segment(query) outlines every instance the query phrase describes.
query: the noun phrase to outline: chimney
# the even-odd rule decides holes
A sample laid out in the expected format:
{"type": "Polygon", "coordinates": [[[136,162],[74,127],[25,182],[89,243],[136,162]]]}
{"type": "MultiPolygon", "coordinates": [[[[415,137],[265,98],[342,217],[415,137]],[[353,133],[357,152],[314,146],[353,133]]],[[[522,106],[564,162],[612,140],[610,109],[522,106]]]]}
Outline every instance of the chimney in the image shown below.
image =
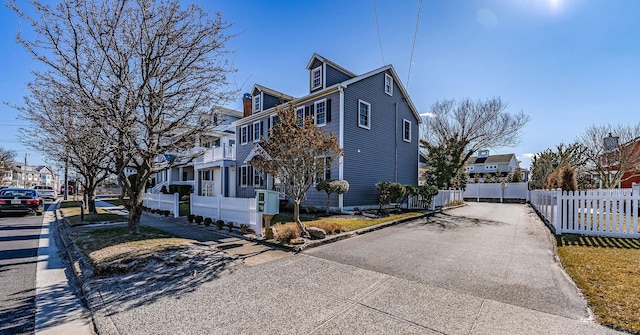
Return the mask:
{"type": "Polygon", "coordinates": [[[246,117],[252,115],[252,97],[250,93],[245,93],[243,96],[242,100],[243,102],[243,117],[246,117]]]}
{"type": "Polygon", "coordinates": [[[28,153],[25,153],[24,162],[25,168],[28,164],[28,153]]]}

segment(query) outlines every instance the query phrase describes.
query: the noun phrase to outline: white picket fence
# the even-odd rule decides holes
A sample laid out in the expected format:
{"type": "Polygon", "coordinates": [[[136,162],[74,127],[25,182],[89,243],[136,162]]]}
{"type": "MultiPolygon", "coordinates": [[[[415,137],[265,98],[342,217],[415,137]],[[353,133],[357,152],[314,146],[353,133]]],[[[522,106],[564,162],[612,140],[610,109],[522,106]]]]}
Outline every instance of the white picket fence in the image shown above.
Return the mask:
{"type": "Polygon", "coordinates": [[[640,192],[632,189],[600,189],[584,191],[562,191],[558,190],[548,191],[539,190],[531,191],[531,204],[555,231],[559,235],[565,233],[588,235],[621,237],[640,238],[639,221],[640,192]]]}
{"type": "Polygon", "coordinates": [[[190,202],[190,210],[192,214],[210,218],[215,221],[219,219],[227,222],[232,221],[237,227],[241,224],[246,224],[259,235],[261,235],[262,229],[262,215],[256,211],[256,198],[236,198],[217,196],[213,197],[207,196],[198,196],[191,193],[190,202]]]}
{"type": "Polygon", "coordinates": [[[528,182],[521,182],[519,183],[467,183],[464,193],[464,199],[476,199],[478,202],[482,199],[498,199],[502,202],[506,199],[514,199],[529,200],[528,182]]]}
{"type": "MultiPolygon", "coordinates": [[[[457,201],[463,201],[463,190],[439,190],[437,195],[433,197],[431,204],[428,209],[433,210],[440,208],[449,206],[452,202],[457,201]]],[[[425,209],[422,201],[419,196],[410,196],[408,199],[408,208],[413,209],[425,209]]]]}
{"type": "Polygon", "coordinates": [[[145,193],[143,200],[143,205],[148,208],[164,210],[168,210],[172,213],[174,217],[179,217],[179,193],[171,194],[164,194],[160,193],[156,194],[152,193],[145,193]]]}

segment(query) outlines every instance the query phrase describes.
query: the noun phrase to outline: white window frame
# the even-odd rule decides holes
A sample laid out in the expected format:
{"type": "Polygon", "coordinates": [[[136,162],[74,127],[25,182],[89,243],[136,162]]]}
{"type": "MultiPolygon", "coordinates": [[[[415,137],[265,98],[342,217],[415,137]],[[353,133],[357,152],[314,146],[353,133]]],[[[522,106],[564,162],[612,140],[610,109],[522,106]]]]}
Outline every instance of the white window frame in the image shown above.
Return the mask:
{"type": "Polygon", "coordinates": [[[384,92],[389,95],[392,96],[393,96],[393,77],[388,74],[385,74],[384,87],[384,92]]]}
{"type": "Polygon", "coordinates": [[[261,123],[260,121],[257,121],[253,122],[253,142],[259,142],[261,139],[262,134],[261,123]]]}
{"type": "Polygon", "coordinates": [[[318,126],[322,126],[326,125],[327,119],[327,99],[323,99],[318,101],[314,102],[314,123],[318,126]],[[324,119],[322,123],[318,122],[318,115],[319,115],[318,111],[318,107],[319,105],[323,105],[323,109],[322,114],[324,119]]]}
{"type": "Polygon", "coordinates": [[[254,168],[253,170],[251,183],[254,188],[261,187],[265,186],[264,185],[264,181],[262,175],[262,174],[258,169],[254,168]],[[256,184],[256,180],[258,181],[256,184]]]}
{"type": "Polygon", "coordinates": [[[410,143],[411,141],[412,129],[412,125],[411,121],[407,120],[408,119],[403,119],[403,126],[402,131],[403,137],[403,141],[410,143]],[[406,136],[406,128],[408,124],[408,139],[406,136]]]}
{"type": "MultiPolygon", "coordinates": [[[[316,157],[316,160],[322,160],[322,167],[321,171],[316,171],[316,175],[314,177],[314,185],[318,183],[323,180],[328,180],[327,175],[327,169],[329,172],[329,177],[331,177],[331,170],[332,158],[330,157],[324,156],[323,156],[316,157]],[[318,174],[322,174],[321,178],[319,178],[318,174]]],[[[316,168],[318,167],[316,164],[316,168]]]]}
{"type": "Polygon", "coordinates": [[[246,125],[240,127],[240,141],[241,145],[243,145],[248,143],[248,126],[246,125]]]}
{"type": "Polygon", "coordinates": [[[279,118],[278,114],[273,114],[270,116],[270,120],[271,128],[274,128],[276,124],[275,121],[276,118],[278,118],[278,122],[279,122],[279,118]]]}
{"type": "Polygon", "coordinates": [[[249,174],[250,166],[248,165],[242,165],[240,168],[240,186],[242,187],[246,187],[250,185],[249,182],[250,181],[249,178],[250,178],[249,174]]]}
{"type": "Polygon", "coordinates": [[[253,97],[253,102],[252,100],[253,106],[253,112],[254,114],[260,112],[262,109],[262,101],[261,96],[262,98],[262,93],[259,94],[253,97]]]}
{"type": "Polygon", "coordinates": [[[323,79],[322,66],[318,66],[318,67],[312,69],[311,72],[311,83],[310,81],[311,90],[317,89],[322,87],[323,79]],[[314,86],[316,79],[314,74],[319,73],[318,80],[318,84],[314,86]]]}
{"type": "Polygon", "coordinates": [[[358,125],[360,128],[369,129],[371,128],[371,104],[368,103],[362,100],[358,100],[357,113],[357,119],[358,125]],[[360,113],[361,105],[366,105],[367,107],[367,124],[361,124],[360,116],[361,114],[360,113]]]}

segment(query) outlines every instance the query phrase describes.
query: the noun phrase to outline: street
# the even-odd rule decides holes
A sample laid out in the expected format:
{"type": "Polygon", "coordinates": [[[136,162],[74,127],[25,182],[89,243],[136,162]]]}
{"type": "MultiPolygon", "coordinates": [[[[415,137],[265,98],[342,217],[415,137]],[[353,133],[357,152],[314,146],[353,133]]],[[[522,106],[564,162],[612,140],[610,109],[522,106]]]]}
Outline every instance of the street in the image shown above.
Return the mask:
{"type": "MultiPolygon", "coordinates": [[[[43,216],[27,215],[5,215],[0,216],[0,334],[30,334],[34,332],[35,314],[36,308],[35,303],[36,269],[40,234],[43,220],[43,216]]],[[[48,211],[51,204],[46,204],[48,211]]]]}

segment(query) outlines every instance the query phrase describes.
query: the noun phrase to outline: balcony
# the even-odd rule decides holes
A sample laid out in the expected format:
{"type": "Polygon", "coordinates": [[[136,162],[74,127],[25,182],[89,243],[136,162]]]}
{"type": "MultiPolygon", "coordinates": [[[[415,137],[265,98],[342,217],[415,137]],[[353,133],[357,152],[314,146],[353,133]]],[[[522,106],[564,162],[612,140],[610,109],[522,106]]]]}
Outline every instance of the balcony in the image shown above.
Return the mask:
{"type": "Polygon", "coordinates": [[[213,163],[218,162],[225,160],[235,160],[235,147],[227,145],[226,143],[221,146],[207,149],[204,154],[196,159],[195,164],[198,165],[213,163]]]}

